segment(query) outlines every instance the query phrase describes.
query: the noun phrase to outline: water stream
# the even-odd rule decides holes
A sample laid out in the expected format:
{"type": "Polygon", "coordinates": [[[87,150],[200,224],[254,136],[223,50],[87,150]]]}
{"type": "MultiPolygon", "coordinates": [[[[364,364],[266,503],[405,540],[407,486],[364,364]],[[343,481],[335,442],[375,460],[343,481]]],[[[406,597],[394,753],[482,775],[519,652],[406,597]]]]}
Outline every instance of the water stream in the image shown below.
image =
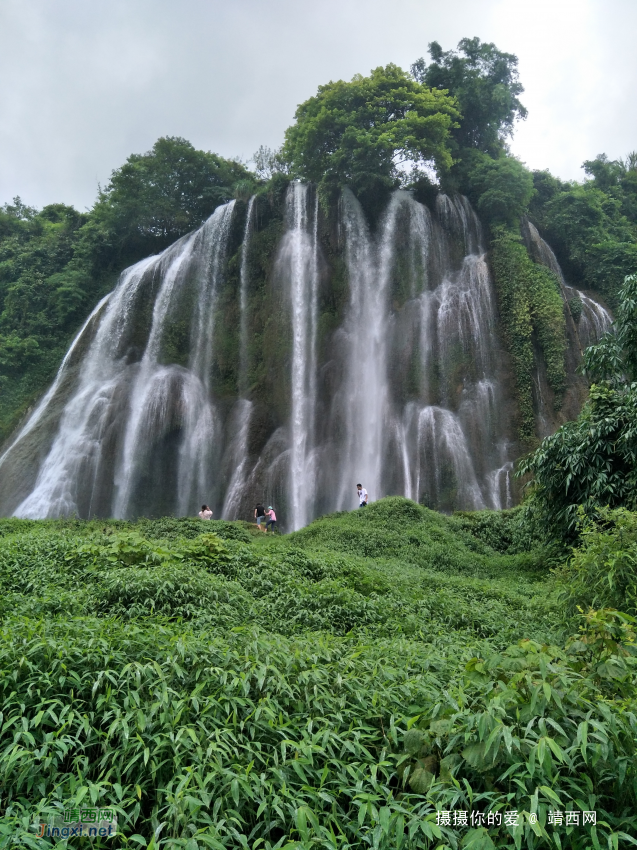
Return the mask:
{"type": "MultiPolygon", "coordinates": [[[[115,290],[99,303],[74,340],[53,383],[0,459],[0,513],[29,517],[84,516],[193,515],[203,501],[214,506],[216,516],[250,519],[250,506],[260,499],[277,507],[284,528],[299,529],[321,513],[356,507],[356,484],[361,481],[373,500],[396,493],[441,510],[509,507],[515,500],[512,474],[516,448],[504,353],[498,333],[496,302],[480,224],[466,198],[439,196],[432,210],[400,190],[372,230],[355,195],[345,190],[338,209],[337,236],[327,238],[315,188],[293,181],[286,192],[283,234],[272,256],[267,298],[282,346],[289,339],[289,356],[276,380],[287,394],[270,405],[249,384],[261,351],[251,335],[257,280],[251,278],[250,250],[257,231],[256,198],[238,208],[234,201],[218,208],[204,225],[163,252],[124,271],[115,290]],[[230,253],[238,251],[233,295],[237,318],[236,390],[218,393],[213,377],[218,359],[215,327],[222,321],[220,293],[227,290],[230,253]]],[[[583,302],[578,334],[586,345],[610,327],[610,314],[588,295],[568,288],[552,251],[529,222],[526,235],[536,259],[556,272],[566,300],[577,295],[583,302]]]]}

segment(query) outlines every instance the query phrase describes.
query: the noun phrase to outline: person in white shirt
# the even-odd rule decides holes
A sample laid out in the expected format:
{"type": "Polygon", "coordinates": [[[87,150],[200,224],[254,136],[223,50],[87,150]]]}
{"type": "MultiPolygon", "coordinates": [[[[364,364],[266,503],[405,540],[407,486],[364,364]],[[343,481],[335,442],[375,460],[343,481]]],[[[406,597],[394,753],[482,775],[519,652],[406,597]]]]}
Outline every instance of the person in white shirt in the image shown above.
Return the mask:
{"type": "Polygon", "coordinates": [[[359,507],[367,506],[368,498],[368,494],[366,488],[365,490],[360,483],[356,485],[359,499],[359,507]]]}
{"type": "Polygon", "coordinates": [[[205,520],[210,520],[213,514],[212,510],[205,504],[203,504],[201,510],[198,514],[199,518],[205,520]]]}

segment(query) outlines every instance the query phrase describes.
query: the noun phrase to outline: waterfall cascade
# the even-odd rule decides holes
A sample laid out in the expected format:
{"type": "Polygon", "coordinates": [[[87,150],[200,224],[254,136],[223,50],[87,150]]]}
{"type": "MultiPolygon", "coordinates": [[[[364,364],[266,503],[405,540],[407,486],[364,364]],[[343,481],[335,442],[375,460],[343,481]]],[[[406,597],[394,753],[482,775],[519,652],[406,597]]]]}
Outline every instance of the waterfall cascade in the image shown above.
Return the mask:
{"type": "MultiPolygon", "coordinates": [[[[204,225],[163,252],[124,271],[115,290],[99,303],[74,340],[53,384],[0,459],[0,513],[29,517],[193,514],[202,502],[210,503],[218,517],[248,519],[257,499],[275,504],[287,529],[299,528],[319,514],[356,506],[355,484],[362,481],[372,500],[399,493],[440,510],[508,507],[513,504],[514,406],[507,394],[506,357],[499,342],[495,298],[479,221],[465,198],[439,195],[433,212],[406,192],[397,191],[372,231],[356,198],[344,191],[335,227],[323,220],[314,188],[294,181],[287,190],[276,252],[266,278],[250,260],[257,234],[257,198],[251,198],[241,219],[235,201],[218,208],[204,225]],[[271,376],[257,350],[257,338],[277,365],[271,376]],[[220,377],[232,356],[236,361],[232,389],[220,377]],[[234,333],[236,352],[226,341],[234,333]],[[258,320],[263,336],[253,335],[258,320]],[[232,257],[239,272],[232,279],[232,257]]],[[[553,253],[529,222],[525,233],[531,254],[558,275],[565,299],[581,298],[580,343],[588,344],[610,326],[610,315],[589,296],[567,287],[553,253]]]]}
{"type": "Polygon", "coordinates": [[[612,326],[612,318],[608,311],[598,302],[590,296],[566,283],[560,266],[552,249],[541,236],[532,222],[525,220],[523,231],[526,242],[534,259],[554,272],[559,281],[565,300],[569,301],[573,298],[578,298],[583,306],[577,324],[577,330],[582,349],[598,341],[612,326]]]}

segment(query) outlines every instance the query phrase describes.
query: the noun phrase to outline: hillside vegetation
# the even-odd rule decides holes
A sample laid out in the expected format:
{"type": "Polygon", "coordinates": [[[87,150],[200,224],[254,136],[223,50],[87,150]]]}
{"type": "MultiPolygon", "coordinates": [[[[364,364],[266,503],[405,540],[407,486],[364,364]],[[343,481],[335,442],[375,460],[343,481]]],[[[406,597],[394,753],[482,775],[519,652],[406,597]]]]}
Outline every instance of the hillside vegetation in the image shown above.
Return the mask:
{"type": "MultiPolygon", "coordinates": [[[[573,579],[554,578],[547,570],[556,553],[532,534],[520,511],[443,516],[401,498],[388,498],[361,511],[322,518],[300,532],[283,537],[262,535],[247,524],[170,519],[110,522],[0,520],[0,574],[2,600],[0,777],[3,785],[1,839],[44,848],[51,839],[36,839],[33,826],[72,804],[116,805],[119,817],[118,847],[292,848],[561,847],[582,848],[636,834],[634,631],[630,617],[609,612],[591,613],[581,622],[564,614],[564,595],[573,579]],[[547,816],[553,810],[597,810],[597,827],[552,827],[547,816]],[[443,825],[438,811],[482,812],[485,825],[443,825]],[[487,825],[487,816],[511,810],[520,812],[519,826],[487,825]]],[[[635,572],[628,567],[623,579],[635,588],[635,572]]]]}

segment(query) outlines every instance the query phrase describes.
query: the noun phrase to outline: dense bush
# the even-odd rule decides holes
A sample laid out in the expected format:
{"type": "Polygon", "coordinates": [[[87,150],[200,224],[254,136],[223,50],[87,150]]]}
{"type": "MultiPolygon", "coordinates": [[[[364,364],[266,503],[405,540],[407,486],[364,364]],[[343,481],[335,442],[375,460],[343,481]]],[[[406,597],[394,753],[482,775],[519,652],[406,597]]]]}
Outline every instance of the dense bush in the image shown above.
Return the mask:
{"type": "Polygon", "coordinates": [[[510,509],[495,511],[489,510],[466,512],[456,512],[453,516],[459,519],[462,527],[497,552],[514,555],[537,550],[541,551],[546,542],[545,531],[533,523],[533,517],[523,506],[510,509]]]}
{"type": "Polygon", "coordinates": [[[615,608],[633,615],[637,615],[637,515],[622,508],[613,510],[601,508],[594,517],[587,517],[580,511],[580,544],[558,574],[564,600],[572,613],[577,608],[615,608]]]}
{"type": "Polygon", "coordinates": [[[466,665],[464,682],[446,691],[437,702],[422,711],[404,737],[404,754],[399,764],[403,784],[432,801],[438,810],[482,810],[486,817],[467,836],[467,846],[494,847],[556,847],[582,848],[617,845],[619,840],[632,842],[637,830],[637,787],[636,762],[637,718],[634,713],[637,658],[633,629],[622,614],[590,612],[580,634],[571,638],[564,649],[525,639],[501,653],[473,659],[466,665]],[[586,830],[551,821],[549,812],[596,811],[597,825],[586,830]],[[506,825],[501,815],[508,809],[520,813],[518,825],[506,825]],[[501,817],[486,828],[489,813],[499,812],[501,817]]]}

